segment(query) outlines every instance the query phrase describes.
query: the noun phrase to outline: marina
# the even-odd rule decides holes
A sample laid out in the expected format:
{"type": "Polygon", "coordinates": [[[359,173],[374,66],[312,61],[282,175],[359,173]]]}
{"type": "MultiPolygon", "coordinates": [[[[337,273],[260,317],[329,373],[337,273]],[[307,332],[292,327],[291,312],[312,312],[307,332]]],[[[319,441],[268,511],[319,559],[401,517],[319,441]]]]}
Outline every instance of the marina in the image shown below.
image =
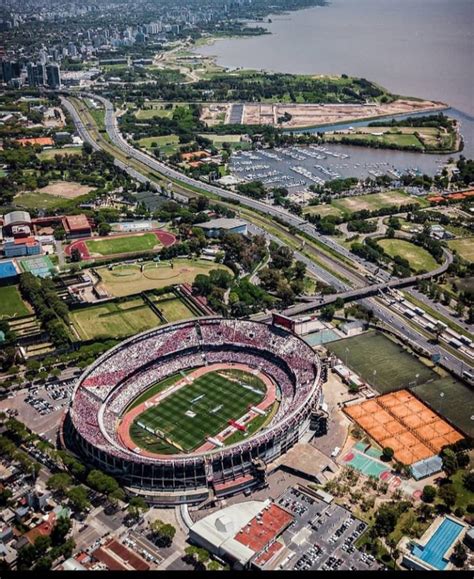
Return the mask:
{"type": "Polygon", "coordinates": [[[432,176],[440,172],[449,157],[445,155],[428,155],[417,153],[393,150],[375,149],[345,145],[327,145],[293,146],[286,148],[280,147],[272,150],[238,151],[232,154],[229,164],[230,173],[244,181],[260,180],[267,188],[284,187],[298,191],[305,191],[312,185],[321,185],[327,181],[339,178],[355,177],[360,178],[379,177],[385,174],[396,179],[407,173],[413,176],[425,174],[432,176]]]}

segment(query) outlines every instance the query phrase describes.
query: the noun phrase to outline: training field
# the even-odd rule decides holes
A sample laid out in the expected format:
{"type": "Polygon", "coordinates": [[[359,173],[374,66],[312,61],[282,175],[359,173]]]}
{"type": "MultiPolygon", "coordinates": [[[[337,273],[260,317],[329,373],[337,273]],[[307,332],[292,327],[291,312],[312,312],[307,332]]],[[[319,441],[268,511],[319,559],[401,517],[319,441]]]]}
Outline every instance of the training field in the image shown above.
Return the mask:
{"type": "Polygon", "coordinates": [[[92,256],[96,255],[107,256],[116,254],[129,253],[151,250],[158,248],[161,244],[157,236],[152,232],[139,234],[96,239],[90,239],[85,242],[89,251],[92,256]]]}
{"type": "Polygon", "coordinates": [[[390,239],[382,239],[377,242],[390,257],[399,256],[408,260],[411,269],[416,272],[425,271],[431,271],[437,268],[438,264],[431,254],[423,248],[416,245],[408,241],[400,239],[390,239]]]}
{"type": "Polygon", "coordinates": [[[158,317],[140,297],[120,303],[112,302],[72,311],[70,315],[71,320],[81,340],[90,340],[102,337],[110,337],[119,338],[132,335],[160,325],[161,321],[158,317]]]}
{"type": "Polygon", "coordinates": [[[31,311],[23,301],[19,292],[16,286],[6,286],[4,287],[0,287],[0,320],[5,319],[29,315],[31,311]]]}
{"type": "Polygon", "coordinates": [[[247,412],[248,406],[258,404],[265,398],[266,390],[264,383],[253,375],[249,375],[249,380],[246,380],[246,375],[241,375],[240,381],[232,379],[221,372],[211,371],[194,379],[191,384],[185,385],[165,398],[158,404],[150,407],[136,417],[131,426],[130,435],[135,444],[153,452],[165,453],[190,452],[202,445],[208,437],[215,436],[227,427],[229,419],[238,420],[247,412]],[[154,431],[159,430],[160,435],[154,435],[143,428],[143,426],[154,431]]]}
{"type": "Polygon", "coordinates": [[[197,274],[208,274],[211,269],[225,269],[231,273],[230,269],[218,264],[204,260],[173,259],[173,266],[168,261],[159,263],[151,261],[140,264],[125,264],[116,266],[111,269],[104,267],[97,270],[101,277],[106,290],[112,295],[118,297],[139,293],[146,290],[159,289],[170,285],[187,283],[192,284],[197,274]]]}
{"type": "Polygon", "coordinates": [[[448,419],[454,425],[471,437],[474,437],[474,422],[471,418],[473,414],[473,392],[467,385],[451,377],[446,377],[413,388],[413,392],[437,412],[448,419]],[[440,396],[442,392],[445,396],[440,396]]]}
{"type": "Polygon", "coordinates": [[[464,259],[470,262],[474,262],[474,240],[471,236],[471,238],[457,239],[448,241],[448,245],[450,249],[454,250],[464,259]]]}
{"type": "Polygon", "coordinates": [[[332,342],[326,346],[329,351],[333,352],[345,363],[364,380],[382,394],[407,387],[411,384],[423,384],[429,380],[437,379],[438,375],[422,363],[414,356],[402,349],[403,348],[379,332],[371,331],[358,336],[332,342]]]}
{"type": "Polygon", "coordinates": [[[188,307],[184,301],[172,293],[171,293],[160,296],[149,296],[160,311],[162,315],[166,318],[167,322],[173,322],[188,319],[196,316],[194,312],[188,307]]]}
{"type": "Polygon", "coordinates": [[[73,155],[80,155],[82,152],[82,147],[68,147],[60,148],[44,149],[38,154],[39,158],[47,160],[54,159],[56,155],[70,156],[73,155]]]}

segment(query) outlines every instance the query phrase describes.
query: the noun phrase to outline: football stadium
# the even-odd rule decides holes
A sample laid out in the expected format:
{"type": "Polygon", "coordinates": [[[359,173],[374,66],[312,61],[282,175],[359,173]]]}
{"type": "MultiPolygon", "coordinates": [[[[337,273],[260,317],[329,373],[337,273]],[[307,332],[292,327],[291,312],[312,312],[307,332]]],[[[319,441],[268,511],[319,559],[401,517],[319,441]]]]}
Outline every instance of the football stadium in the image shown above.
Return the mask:
{"type": "Polygon", "coordinates": [[[277,326],[249,321],[207,317],[162,326],[130,338],[105,353],[83,372],[76,385],[63,427],[62,442],[90,464],[116,477],[133,493],[142,495],[147,501],[159,504],[200,503],[211,497],[234,494],[263,480],[266,466],[291,448],[308,429],[312,413],[319,401],[321,368],[319,359],[310,346],[293,334],[277,326]]]}

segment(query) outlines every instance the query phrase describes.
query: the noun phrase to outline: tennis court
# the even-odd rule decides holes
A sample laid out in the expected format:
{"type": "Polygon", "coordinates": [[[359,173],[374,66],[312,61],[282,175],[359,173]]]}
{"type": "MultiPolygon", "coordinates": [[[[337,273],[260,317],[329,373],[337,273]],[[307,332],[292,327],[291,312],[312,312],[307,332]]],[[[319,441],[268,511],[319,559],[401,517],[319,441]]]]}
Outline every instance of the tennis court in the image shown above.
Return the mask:
{"type": "Polygon", "coordinates": [[[19,260],[21,267],[24,272],[31,272],[34,276],[43,278],[50,277],[55,268],[51,260],[48,256],[38,256],[36,257],[27,258],[19,260]]]}
{"type": "Polygon", "coordinates": [[[347,466],[350,466],[359,471],[364,475],[378,478],[382,478],[382,474],[388,472],[387,466],[379,462],[364,454],[357,452],[354,447],[344,458],[344,461],[347,466]]]}
{"type": "Polygon", "coordinates": [[[389,447],[393,449],[395,459],[404,464],[408,465],[438,454],[443,447],[454,443],[462,439],[462,435],[405,389],[373,399],[345,407],[345,412],[351,418],[363,429],[382,447],[389,447]]]}

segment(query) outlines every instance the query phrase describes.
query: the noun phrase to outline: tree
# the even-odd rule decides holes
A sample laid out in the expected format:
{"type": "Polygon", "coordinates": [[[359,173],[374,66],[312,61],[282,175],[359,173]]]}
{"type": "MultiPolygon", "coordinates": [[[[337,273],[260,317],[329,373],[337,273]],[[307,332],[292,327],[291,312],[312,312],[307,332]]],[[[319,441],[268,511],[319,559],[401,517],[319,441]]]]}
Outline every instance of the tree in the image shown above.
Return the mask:
{"type": "Polygon", "coordinates": [[[474,471],[470,471],[469,473],[464,474],[463,479],[463,483],[464,487],[472,493],[474,492],[474,471]]]}
{"type": "Polygon", "coordinates": [[[460,540],[455,546],[453,551],[452,558],[454,563],[458,568],[463,567],[467,559],[467,552],[464,546],[460,540]]]}
{"type": "Polygon", "coordinates": [[[384,447],[382,453],[382,460],[388,462],[392,460],[394,455],[394,451],[392,448],[388,447],[384,447]]]}
{"type": "Polygon", "coordinates": [[[442,455],[442,469],[446,474],[448,478],[454,474],[458,468],[458,464],[455,452],[448,448],[443,450],[442,455]]]}
{"type": "Polygon", "coordinates": [[[72,488],[66,493],[69,500],[74,508],[79,512],[84,511],[90,506],[90,502],[88,498],[88,494],[87,489],[83,486],[77,486],[72,488]]]}
{"type": "Polygon", "coordinates": [[[142,497],[132,497],[129,503],[128,510],[129,514],[135,519],[138,519],[141,513],[146,511],[148,509],[148,505],[142,497]]]}
{"type": "Polygon", "coordinates": [[[71,528],[71,522],[69,518],[65,517],[60,517],[53,528],[51,534],[51,540],[53,545],[57,546],[63,543],[66,536],[71,528]]]}
{"type": "Polygon", "coordinates": [[[158,544],[163,547],[168,547],[172,544],[176,531],[175,527],[158,519],[157,519],[150,524],[150,528],[158,544]]]}
{"type": "Polygon", "coordinates": [[[457,492],[455,488],[452,484],[445,484],[438,490],[438,495],[443,501],[448,508],[450,508],[454,506],[456,502],[457,498],[457,492]]]}
{"type": "Polygon", "coordinates": [[[66,473],[56,473],[48,479],[46,484],[47,488],[62,495],[66,492],[67,488],[72,484],[72,478],[66,473]]]}
{"type": "Polygon", "coordinates": [[[118,482],[112,477],[98,470],[91,470],[87,477],[87,484],[98,491],[104,493],[109,494],[113,492],[119,488],[118,482]]]}
{"type": "Polygon", "coordinates": [[[387,536],[394,530],[399,516],[397,508],[389,504],[383,504],[379,509],[376,516],[374,527],[375,531],[381,536],[387,536]]]}
{"type": "Polygon", "coordinates": [[[421,499],[426,503],[432,503],[436,497],[437,492],[435,487],[429,485],[425,485],[422,492],[421,499]]]}
{"type": "Polygon", "coordinates": [[[107,498],[110,503],[114,506],[117,506],[119,501],[125,501],[126,495],[122,488],[117,488],[117,489],[110,493],[109,494],[107,498]]]}
{"type": "Polygon", "coordinates": [[[111,232],[112,228],[110,224],[105,222],[103,222],[99,224],[98,229],[99,236],[106,236],[111,232]]]}
{"type": "Polygon", "coordinates": [[[81,260],[81,254],[78,248],[73,248],[71,251],[71,261],[74,262],[80,262],[81,260]]]}

